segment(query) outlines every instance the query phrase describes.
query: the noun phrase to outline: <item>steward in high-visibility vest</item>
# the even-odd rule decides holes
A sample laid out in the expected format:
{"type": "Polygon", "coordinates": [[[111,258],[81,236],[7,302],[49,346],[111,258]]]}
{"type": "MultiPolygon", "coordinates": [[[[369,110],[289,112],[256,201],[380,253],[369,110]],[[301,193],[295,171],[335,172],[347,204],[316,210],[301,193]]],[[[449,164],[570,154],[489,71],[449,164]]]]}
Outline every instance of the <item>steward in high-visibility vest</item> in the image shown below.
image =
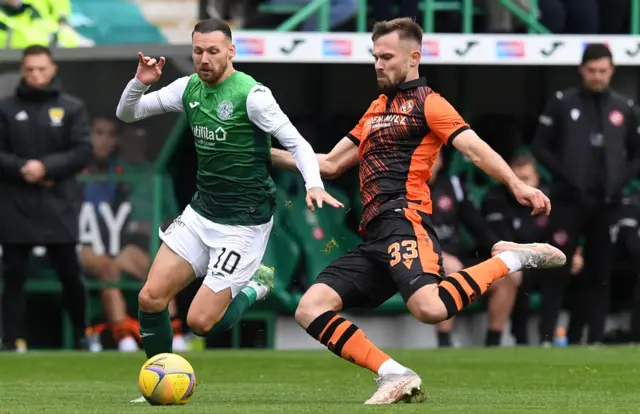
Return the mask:
{"type": "Polygon", "coordinates": [[[46,29],[52,33],[50,47],[64,47],[68,48],[77,47],[79,43],[78,35],[68,23],[68,20],[71,14],[71,4],[70,0],[25,0],[38,10],[43,19],[48,21],[52,26],[46,29]]]}
{"type": "Polygon", "coordinates": [[[35,7],[29,3],[18,0],[5,0],[0,7],[0,48],[23,49],[30,45],[39,45],[48,46],[50,42],[52,25],[45,19],[43,19],[41,15],[35,7]]]}

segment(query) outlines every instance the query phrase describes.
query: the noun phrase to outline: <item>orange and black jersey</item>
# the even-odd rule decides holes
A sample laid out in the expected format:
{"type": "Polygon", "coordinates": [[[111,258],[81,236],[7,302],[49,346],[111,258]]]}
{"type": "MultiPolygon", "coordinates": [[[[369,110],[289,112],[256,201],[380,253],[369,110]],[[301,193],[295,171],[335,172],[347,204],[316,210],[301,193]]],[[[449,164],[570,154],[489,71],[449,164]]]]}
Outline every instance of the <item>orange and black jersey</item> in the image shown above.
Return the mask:
{"type": "Polygon", "coordinates": [[[363,234],[367,224],[380,213],[391,208],[412,208],[431,215],[432,209],[430,191],[427,184],[431,174],[431,169],[443,144],[450,144],[457,135],[470,127],[455,109],[442,97],[427,86],[425,77],[399,85],[393,92],[381,95],[373,102],[359,122],[347,136],[359,147],[361,200],[363,208],[360,230],[363,234]]]}

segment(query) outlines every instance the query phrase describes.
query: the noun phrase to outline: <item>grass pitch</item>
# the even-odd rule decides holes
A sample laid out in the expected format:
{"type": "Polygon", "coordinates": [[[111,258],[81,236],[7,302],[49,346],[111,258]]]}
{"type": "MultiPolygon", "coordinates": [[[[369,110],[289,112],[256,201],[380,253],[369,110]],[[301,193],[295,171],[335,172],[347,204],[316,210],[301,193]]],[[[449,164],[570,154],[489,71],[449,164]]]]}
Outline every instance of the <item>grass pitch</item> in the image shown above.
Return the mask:
{"type": "Polygon", "coordinates": [[[212,351],[184,354],[194,367],[199,384],[191,401],[183,407],[153,407],[146,404],[128,404],[129,400],[138,397],[137,374],[145,359],[144,354],[36,352],[23,355],[0,353],[0,414],[37,413],[149,413],[153,412],[208,413],[374,413],[378,412],[427,413],[617,413],[640,413],[640,349],[629,347],[595,349],[577,348],[551,349],[527,348],[402,351],[389,351],[390,355],[415,370],[422,376],[428,399],[425,403],[378,407],[361,404],[377,389],[372,373],[341,360],[327,351],[290,352],[286,351],[212,351]]]}

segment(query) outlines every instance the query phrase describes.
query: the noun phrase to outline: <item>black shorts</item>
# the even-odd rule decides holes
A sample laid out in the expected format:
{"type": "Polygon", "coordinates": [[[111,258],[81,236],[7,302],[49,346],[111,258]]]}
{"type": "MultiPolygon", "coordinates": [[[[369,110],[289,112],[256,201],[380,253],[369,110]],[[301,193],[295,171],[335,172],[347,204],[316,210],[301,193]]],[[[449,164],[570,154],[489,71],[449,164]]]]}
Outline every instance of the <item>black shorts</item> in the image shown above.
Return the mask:
{"type": "Polygon", "coordinates": [[[413,209],[386,210],[368,224],[364,242],[348,253],[335,261],[324,270],[315,281],[329,286],[339,294],[343,303],[343,309],[354,308],[373,308],[377,307],[399,292],[406,303],[413,293],[425,285],[438,283],[445,277],[442,262],[441,252],[437,236],[431,224],[429,215],[413,209]]]}

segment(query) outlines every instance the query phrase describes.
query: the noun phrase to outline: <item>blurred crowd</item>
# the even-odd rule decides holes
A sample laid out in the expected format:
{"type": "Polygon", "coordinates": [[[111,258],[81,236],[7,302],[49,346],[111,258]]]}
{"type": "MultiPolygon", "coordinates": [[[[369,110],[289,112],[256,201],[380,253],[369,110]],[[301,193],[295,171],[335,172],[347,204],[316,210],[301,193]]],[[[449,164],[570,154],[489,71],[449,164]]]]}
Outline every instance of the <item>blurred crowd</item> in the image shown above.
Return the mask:
{"type": "MultiPolygon", "coordinates": [[[[78,35],[69,24],[72,12],[71,0],[0,0],[0,48],[21,49],[29,45],[36,44],[53,47],[78,47],[80,43],[78,35]]],[[[538,0],[535,15],[543,26],[556,34],[628,34],[630,25],[630,0],[538,0]]],[[[312,0],[200,0],[200,18],[219,17],[232,21],[235,27],[241,29],[274,29],[296,11],[309,4],[312,0]]],[[[497,0],[475,0],[473,31],[477,33],[527,33],[527,25],[497,0]]],[[[421,0],[368,0],[369,9],[366,28],[370,29],[375,21],[388,20],[400,16],[412,16],[421,22],[424,15],[421,0]]],[[[360,0],[332,0],[329,19],[331,31],[355,31],[360,0]]],[[[458,8],[446,4],[462,4],[457,0],[438,0],[434,31],[450,33],[460,32],[462,25],[462,15],[458,8]]],[[[316,13],[300,24],[298,29],[304,31],[318,31],[319,19],[316,13]]],[[[520,9],[525,15],[531,13],[531,0],[513,0],[513,7],[520,9]]]]}
{"type": "MultiPolygon", "coordinates": [[[[628,34],[630,22],[630,0],[538,0],[535,14],[542,25],[555,34],[628,34]]],[[[201,0],[205,16],[220,17],[234,21],[238,28],[275,28],[287,14],[272,14],[262,12],[260,6],[291,8],[302,7],[309,4],[312,0],[201,0]]],[[[526,33],[527,26],[519,20],[498,0],[474,0],[474,32],[499,33],[526,33]]],[[[421,4],[424,0],[369,0],[368,29],[375,21],[386,20],[402,16],[413,16],[418,21],[422,21],[423,11],[421,4]]],[[[332,31],[355,31],[359,0],[331,0],[330,25],[332,31]]],[[[438,9],[435,25],[435,32],[461,32],[461,15],[454,7],[443,7],[449,3],[462,3],[458,1],[441,0],[434,2],[444,6],[438,9]]],[[[318,29],[318,16],[314,15],[302,23],[299,29],[305,31],[314,31],[318,29]]],[[[514,0],[513,5],[528,14],[531,10],[531,0],[514,0]]]]}
{"type": "Polygon", "coordinates": [[[76,47],[78,42],[77,34],[68,24],[71,13],[71,0],[2,0],[0,7],[0,48],[21,49],[34,44],[46,46],[76,47]]]}

